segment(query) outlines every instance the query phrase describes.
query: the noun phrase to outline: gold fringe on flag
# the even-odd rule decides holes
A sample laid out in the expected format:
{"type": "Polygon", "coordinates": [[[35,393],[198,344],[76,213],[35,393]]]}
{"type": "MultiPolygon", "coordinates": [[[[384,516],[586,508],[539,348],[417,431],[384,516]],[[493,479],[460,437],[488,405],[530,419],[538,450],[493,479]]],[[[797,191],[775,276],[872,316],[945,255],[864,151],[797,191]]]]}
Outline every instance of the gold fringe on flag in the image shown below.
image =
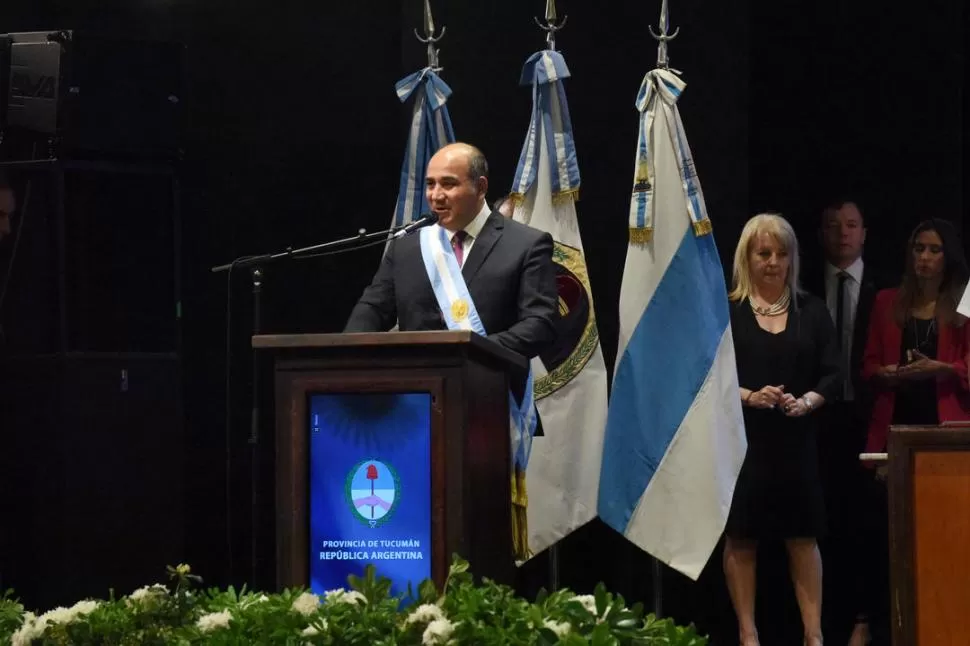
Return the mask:
{"type": "Polygon", "coordinates": [[[634,244],[643,245],[649,243],[652,239],[653,231],[653,227],[647,227],[639,228],[631,227],[629,231],[630,244],[634,244]]]}
{"type": "MultiPolygon", "coordinates": [[[[580,189],[578,187],[563,191],[557,193],[552,196],[552,201],[554,205],[558,206],[570,201],[578,202],[580,189]]],[[[525,202],[525,194],[516,192],[512,192],[508,198],[515,208],[525,202]]]]}
{"type": "Polygon", "coordinates": [[[526,474],[518,466],[514,466],[511,481],[512,494],[511,500],[513,551],[514,558],[518,561],[524,561],[533,555],[528,544],[528,527],[527,514],[528,498],[526,488],[526,474]]]}
{"type": "Polygon", "coordinates": [[[693,222],[693,229],[696,237],[698,237],[712,233],[712,222],[706,218],[698,222],[693,222]]]}
{"type": "Polygon", "coordinates": [[[559,206],[569,201],[578,202],[579,200],[579,187],[563,191],[562,191],[553,195],[552,200],[553,205],[559,206]]]}

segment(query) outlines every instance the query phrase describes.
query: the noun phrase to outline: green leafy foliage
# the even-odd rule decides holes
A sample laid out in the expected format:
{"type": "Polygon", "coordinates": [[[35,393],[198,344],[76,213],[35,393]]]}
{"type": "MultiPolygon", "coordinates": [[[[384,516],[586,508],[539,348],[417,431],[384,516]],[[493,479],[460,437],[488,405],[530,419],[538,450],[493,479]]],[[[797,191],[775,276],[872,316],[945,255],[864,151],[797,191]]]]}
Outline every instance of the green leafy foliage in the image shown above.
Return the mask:
{"type": "Polygon", "coordinates": [[[168,585],[150,585],[118,599],[112,593],[107,600],[82,600],[70,608],[57,608],[37,616],[26,611],[10,591],[0,597],[0,643],[16,646],[175,646],[260,644],[287,646],[431,646],[437,644],[474,644],[478,646],[705,646],[708,641],[691,627],[680,627],[671,621],[644,614],[640,603],[628,607],[622,596],[610,594],[601,583],[591,595],[577,595],[568,590],[539,594],[534,603],[516,596],[511,588],[486,579],[476,584],[466,562],[455,555],[442,590],[425,580],[403,597],[390,597],[390,581],[368,566],[362,577],[348,576],[349,587],[319,595],[297,588],[270,595],[245,590],[202,588],[203,581],[185,565],[168,568],[168,585]]]}

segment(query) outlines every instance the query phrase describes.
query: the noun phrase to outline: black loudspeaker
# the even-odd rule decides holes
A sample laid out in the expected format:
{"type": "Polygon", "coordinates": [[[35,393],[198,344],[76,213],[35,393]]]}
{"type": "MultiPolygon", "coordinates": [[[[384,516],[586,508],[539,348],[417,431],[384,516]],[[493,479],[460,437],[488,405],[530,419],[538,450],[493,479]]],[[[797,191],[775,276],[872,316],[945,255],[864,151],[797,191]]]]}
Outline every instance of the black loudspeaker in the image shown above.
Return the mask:
{"type": "Polygon", "coordinates": [[[1,341],[7,354],[17,356],[70,352],[169,352],[178,351],[179,323],[178,265],[179,261],[178,183],[173,171],[164,167],[128,167],[122,172],[91,166],[83,162],[43,163],[46,167],[37,169],[28,164],[6,165],[17,195],[18,208],[12,221],[13,235],[0,246],[0,286],[6,283],[6,294],[0,306],[1,341]]]}
{"type": "Polygon", "coordinates": [[[71,354],[60,356],[9,360],[0,367],[0,498],[3,504],[0,531],[0,588],[13,588],[29,608],[45,609],[73,603],[89,595],[104,599],[112,586],[120,595],[146,584],[164,580],[165,566],[179,563],[184,556],[183,430],[177,357],[164,354],[71,354]]]}
{"type": "Polygon", "coordinates": [[[112,158],[170,160],[180,156],[183,73],[183,47],[178,44],[99,36],[68,30],[5,34],[9,42],[9,85],[0,98],[7,110],[7,123],[3,133],[2,156],[8,160],[56,158],[112,158]]]}

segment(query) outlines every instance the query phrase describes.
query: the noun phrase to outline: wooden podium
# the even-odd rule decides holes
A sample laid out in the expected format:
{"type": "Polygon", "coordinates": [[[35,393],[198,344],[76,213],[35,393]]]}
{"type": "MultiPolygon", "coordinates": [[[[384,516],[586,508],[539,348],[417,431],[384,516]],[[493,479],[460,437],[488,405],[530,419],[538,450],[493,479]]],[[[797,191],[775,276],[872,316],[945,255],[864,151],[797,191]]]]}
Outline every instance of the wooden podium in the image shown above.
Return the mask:
{"type": "Polygon", "coordinates": [[[893,630],[893,643],[897,646],[964,646],[970,643],[970,422],[961,426],[921,427],[892,427],[889,440],[889,495],[893,630]]]}
{"type": "Polygon", "coordinates": [[[431,575],[438,586],[444,583],[453,552],[470,562],[473,573],[511,585],[515,567],[512,552],[510,457],[508,394],[510,380],[527,373],[527,359],[473,333],[458,331],[348,334],[266,335],[252,337],[253,348],[273,354],[275,369],[276,437],[276,567],[278,587],[307,586],[312,548],[309,542],[308,495],[310,472],[308,401],[314,393],[430,393],[431,575]]]}

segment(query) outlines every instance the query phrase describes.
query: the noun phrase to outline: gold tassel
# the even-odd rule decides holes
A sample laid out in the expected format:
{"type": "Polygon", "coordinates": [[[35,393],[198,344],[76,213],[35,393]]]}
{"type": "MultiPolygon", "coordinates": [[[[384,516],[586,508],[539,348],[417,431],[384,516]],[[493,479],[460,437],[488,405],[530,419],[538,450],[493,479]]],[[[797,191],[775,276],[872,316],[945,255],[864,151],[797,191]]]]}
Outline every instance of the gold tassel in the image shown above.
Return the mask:
{"type": "Polygon", "coordinates": [[[515,206],[519,206],[524,202],[525,198],[525,194],[516,192],[510,193],[508,198],[511,203],[515,206]]]}
{"type": "Polygon", "coordinates": [[[697,222],[693,222],[693,229],[696,237],[698,237],[712,233],[712,224],[709,219],[705,218],[704,220],[697,222]]]}
{"type": "Polygon", "coordinates": [[[519,467],[515,465],[511,479],[512,497],[511,501],[513,544],[513,556],[518,561],[526,561],[532,554],[528,544],[528,529],[527,514],[528,498],[526,488],[526,475],[519,467]]]}
{"type": "Polygon", "coordinates": [[[553,195],[552,198],[553,205],[558,206],[570,201],[579,202],[579,187],[563,191],[562,191],[553,195]]]}
{"type": "MultiPolygon", "coordinates": [[[[561,205],[569,201],[579,202],[579,196],[580,190],[577,186],[577,188],[564,191],[557,193],[552,196],[552,201],[554,205],[561,205]]],[[[514,192],[509,194],[509,201],[515,206],[521,205],[525,200],[526,194],[514,192]]]]}
{"type": "Polygon", "coordinates": [[[653,228],[651,227],[637,228],[632,227],[629,229],[630,243],[633,244],[643,245],[648,243],[652,240],[653,228]]]}

